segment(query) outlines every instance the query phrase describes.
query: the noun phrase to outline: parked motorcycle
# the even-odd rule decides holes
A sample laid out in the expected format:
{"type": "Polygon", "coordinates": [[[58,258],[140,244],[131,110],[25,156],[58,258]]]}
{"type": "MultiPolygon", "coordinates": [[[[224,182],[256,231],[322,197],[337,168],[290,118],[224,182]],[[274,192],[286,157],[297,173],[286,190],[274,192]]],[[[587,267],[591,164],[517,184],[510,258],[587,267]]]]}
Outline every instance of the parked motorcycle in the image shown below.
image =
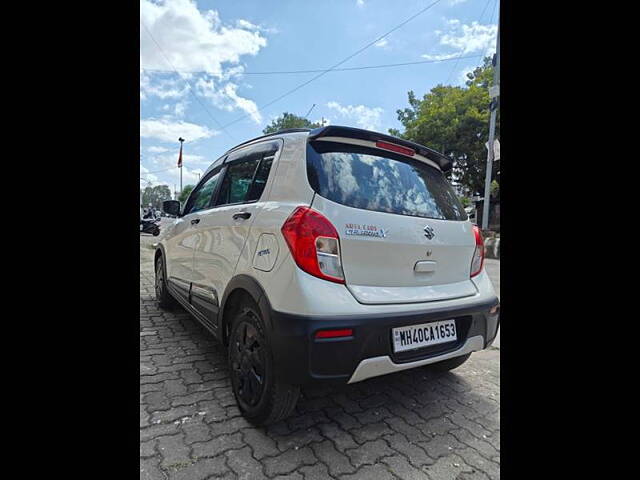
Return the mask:
{"type": "Polygon", "coordinates": [[[150,218],[146,219],[144,218],[140,220],[140,233],[149,233],[154,236],[158,236],[160,232],[160,218],[150,218]]]}

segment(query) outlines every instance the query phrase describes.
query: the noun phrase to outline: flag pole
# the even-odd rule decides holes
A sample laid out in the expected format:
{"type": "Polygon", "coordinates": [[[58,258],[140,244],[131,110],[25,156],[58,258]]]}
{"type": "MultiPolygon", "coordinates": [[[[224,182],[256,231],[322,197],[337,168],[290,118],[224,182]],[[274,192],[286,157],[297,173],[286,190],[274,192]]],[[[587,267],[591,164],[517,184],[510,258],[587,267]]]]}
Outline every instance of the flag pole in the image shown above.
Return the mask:
{"type": "Polygon", "coordinates": [[[179,140],[180,144],[180,151],[178,165],[180,169],[180,193],[182,193],[183,186],[182,173],[183,160],[182,159],[183,144],[184,140],[181,136],[178,140],[179,140]]]}

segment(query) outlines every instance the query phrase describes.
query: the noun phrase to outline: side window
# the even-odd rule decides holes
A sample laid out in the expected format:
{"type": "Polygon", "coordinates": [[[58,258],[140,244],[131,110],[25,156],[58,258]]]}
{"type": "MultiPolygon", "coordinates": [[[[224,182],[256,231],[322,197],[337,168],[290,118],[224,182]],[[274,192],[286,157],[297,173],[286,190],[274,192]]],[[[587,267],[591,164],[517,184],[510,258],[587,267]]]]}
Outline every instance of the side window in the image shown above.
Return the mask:
{"type": "Polygon", "coordinates": [[[247,197],[247,201],[252,201],[259,200],[264,190],[274,158],[275,156],[271,155],[264,158],[260,164],[250,191],[247,197]]]}
{"type": "Polygon", "coordinates": [[[221,171],[218,172],[196,187],[196,189],[192,194],[186,207],[184,214],[193,213],[208,208],[217,184],[221,176],[221,171]]]}
{"type": "Polygon", "coordinates": [[[228,165],[226,174],[223,181],[217,201],[217,205],[240,203],[247,201],[250,188],[259,163],[259,157],[251,160],[235,163],[228,165]]]}

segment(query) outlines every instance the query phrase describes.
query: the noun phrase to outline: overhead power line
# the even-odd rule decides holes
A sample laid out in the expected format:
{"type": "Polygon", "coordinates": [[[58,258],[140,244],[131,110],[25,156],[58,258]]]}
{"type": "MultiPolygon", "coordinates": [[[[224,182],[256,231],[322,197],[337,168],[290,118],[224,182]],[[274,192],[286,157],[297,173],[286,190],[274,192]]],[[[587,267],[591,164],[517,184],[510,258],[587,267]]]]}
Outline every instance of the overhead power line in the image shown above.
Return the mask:
{"type": "MultiPolygon", "coordinates": [[[[388,64],[374,65],[354,67],[336,68],[330,71],[332,72],[351,71],[371,69],[386,68],[423,64],[446,62],[458,59],[477,58],[483,56],[478,54],[479,55],[471,55],[463,57],[452,57],[440,59],[418,61],[388,64]]],[[[239,75],[267,75],[290,74],[300,74],[326,72],[326,69],[311,69],[309,70],[272,71],[243,72],[239,75]]],[[[143,71],[162,73],[172,73],[175,71],[169,70],[152,69],[142,68],[143,71]]],[[[211,73],[206,71],[179,71],[180,73],[197,74],[211,73]]]]}
{"type": "MultiPolygon", "coordinates": [[[[203,109],[216,124],[226,133],[234,140],[236,140],[215,117],[211,113],[201,100],[197,96],[193,91],[191,84],[184,78],[185,83],[187,83],[189,92],[193,97],[201,106],[203,109]]],[[[175,68],[162,48],[145,24],[141,20],[141,24],[147,32],[150,37],[156,45],[159,50],[169,65],[175,73],[179,75],[179,73],[175,68]]]]}
{"type": "MultiPolygon", "coordinates": [[[[374,40],[366,44],[366,45],[325,70],[319,73],[310,79],[302,83],[274,99],[258,107],[257,110],[260,111],[266,108],[307,85],[333,70],[372,46],[420,15],[422,14],[443,0],[436,0],[418,12],[374,40]]],[[[228,127],[250,116],[250,114],[248,113],[223,126],[228,127]]]]}

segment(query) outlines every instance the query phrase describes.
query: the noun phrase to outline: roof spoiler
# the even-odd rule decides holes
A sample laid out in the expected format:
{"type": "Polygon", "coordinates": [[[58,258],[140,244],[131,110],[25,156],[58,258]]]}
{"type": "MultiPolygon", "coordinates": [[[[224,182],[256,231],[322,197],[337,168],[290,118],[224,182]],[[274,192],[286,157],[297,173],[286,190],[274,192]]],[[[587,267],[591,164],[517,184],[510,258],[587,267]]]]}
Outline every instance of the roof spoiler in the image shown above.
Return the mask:
{"type": "Polygon", "coordinates": [[[376,142],[383,141],[413,149],[419,154],[434,161],[440,167],[443,172],[451,170],[453,162],[450,158],[439,152],[419,144],[393,136],[367,130],[350,127],[330,125],[325,127],[316,128],[309,133],[309,140],[318,139],[322,137],[343,137],[376,142]]]}

